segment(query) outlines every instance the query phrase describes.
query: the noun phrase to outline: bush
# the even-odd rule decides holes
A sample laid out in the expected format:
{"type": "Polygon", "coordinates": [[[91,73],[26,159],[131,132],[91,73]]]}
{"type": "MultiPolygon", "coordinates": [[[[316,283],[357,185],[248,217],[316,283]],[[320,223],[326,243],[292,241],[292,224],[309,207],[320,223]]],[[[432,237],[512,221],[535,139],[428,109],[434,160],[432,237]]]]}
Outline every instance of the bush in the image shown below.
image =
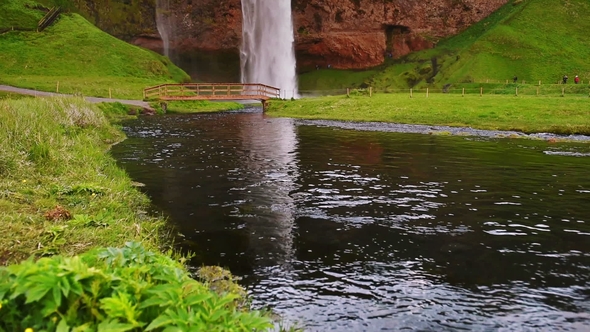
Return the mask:
{"type": "Polygon", "coordinates": [[[0,269],[0,331],[23,331],[30,328],[34,331],[195,331],[253,331],[266,329],[272,326],[269,319],[259,313],[242,310],[237,305],[240,295],[229,293],[216,294],[206,284],[193,280],[182,266],[167,256],[145,250],[140,244],[129,242],[125,247],[97,250],[73,257],[56,256],[35,261],[30,259],[19,264],[0,269]]]}

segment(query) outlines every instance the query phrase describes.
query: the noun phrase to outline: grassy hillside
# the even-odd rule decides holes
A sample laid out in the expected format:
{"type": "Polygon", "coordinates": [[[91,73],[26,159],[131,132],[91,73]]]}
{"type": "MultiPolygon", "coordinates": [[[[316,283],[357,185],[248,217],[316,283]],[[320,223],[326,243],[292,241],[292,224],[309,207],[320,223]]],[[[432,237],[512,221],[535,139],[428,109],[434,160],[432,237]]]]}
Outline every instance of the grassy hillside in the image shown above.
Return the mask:
{"type": "MultiPolygon", "coordinates": [[[[355,85],[367,84],[381,90],[409,87],[432,86],[441,87],[447,84],[466,84],[488,82],[498,84],[510,80],[516,75],[519,82],[536,83],[540,80],[544,83],[557,83],[564,74],[568,75],[572,84],[575,75],[579,75],[582,81],[587,83],[590,79],[590,40],[586,37],[590,27],[590,2],[586,0],[513,0],[490,16],[458,35],[438,43],[437,48],[414,53],[400,59],[371,70],[375,74],[363,80],[356,80],[355,85]]],[[[310,83],[308,77],[315,74],[309,73],[301,76],[302,89],[326,89],[321,80],[317,80],[310,83]]],[[[344,71],[346,76],[361,78],[357,73],[344,71]]]]}
{"type": "Polygon", "coordinates": [[[2,0],[0,3],[0,32],[14,29],[19,30],[32,30],[36,29],[38,21],[42,18],[45,13],[41,10],[34,8],[39,5],[33,1],[25,0],[2,0]]]}
{"type": "MultiPolygon", "coordinates": [[[[110,88],[113,98],[141,98],[143,87],[168,82],[178,82],[190,79],[187,74],[171,63],[169,59],[152,52],[126,43],[103,32],[77,14],[63,14],[55,24],[42,32],[10,30],[0,35],[0,83],[46,91],[57,91],[59,81],[59,92],[108,97],[110,88]]],[[[36,25],[36,19],[44,16],[44,11],[31,9],[35,2],[23,0],[4,0],[2,7],[11,8],[11,11],[0,11],[0,22],[4,23],[10,20],[20,23],[23,28],[36,25]],[[22,16],[22,21],[17,18],[22,16]]]]}

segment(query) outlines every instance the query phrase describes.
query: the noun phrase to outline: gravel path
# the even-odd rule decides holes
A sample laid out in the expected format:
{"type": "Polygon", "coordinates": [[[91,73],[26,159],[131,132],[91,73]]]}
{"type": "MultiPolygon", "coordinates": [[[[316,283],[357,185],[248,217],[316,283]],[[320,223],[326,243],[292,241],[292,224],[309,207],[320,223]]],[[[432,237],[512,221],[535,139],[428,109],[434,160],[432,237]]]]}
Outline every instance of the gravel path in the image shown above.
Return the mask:
{"type": "MultiPolygon", "coordinates": [[[[56,97],[60,96],[63,97],[70,97],[73,95],[55,93],[39,91],[27,89],[12,87],[13,86],[0,85],[0,91],[10,92],[15,93],[29,95],[37,96],[56,97]]],[[[151,109],[150,105],[146,102],[139,100],[112,99],[110,98],[88,97],[84,97],[85,100],[92,103],[96,103],[109,102],[107,103],[118,102],[123,104],[141,107],[147,109],[151,109]]]]}

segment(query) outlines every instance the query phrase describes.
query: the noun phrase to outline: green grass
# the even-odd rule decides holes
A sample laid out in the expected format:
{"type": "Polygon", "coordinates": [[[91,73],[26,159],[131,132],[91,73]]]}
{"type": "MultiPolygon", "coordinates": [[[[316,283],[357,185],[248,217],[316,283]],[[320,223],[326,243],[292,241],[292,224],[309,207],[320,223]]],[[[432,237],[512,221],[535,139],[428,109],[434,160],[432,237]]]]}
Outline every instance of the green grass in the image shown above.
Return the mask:
{"type": "Polygon", "coordinates": [[[415,124],[457,126],[493,130],[513,130],[527,133],[548,132],[559,134],[590,134],[590,98],[577,96],[560,97],[497,95],[485,95],[481,98],[477,93],[463,97],[459,94],[431,94],[428,98],[423,94],[416,94],[410,99],[409,94],[376,94],[372,97],[362,96],[339,96],[323,97],[286,101],[272,100],[266,113],[273,116],[313,119],[326,119],[352,121],[373,121],[415,124]]]}
{"type": "Polygon", "coordinates": [[[556,82],[566,73],[573,79],[576,74],[586,81],[590,80],[590,64],[587,60],[590,56],[590,43],[586,36],[590,28],[590,22],[584,18],[590,16],[590,2],[583,0],[527,0],[525,1],[513,1],[505,6],[482,22],[472,27],[462,34],[439,44],[441,49],[454,52],[460,58],[453,62],[449,60],[447,66],[435,80],[445,83],[451,83],[472,80],[495,79],[509,79],[516,74],[520,80],[535,81],[556,82]]]}
{"type": "MultiPolygon", "coordinates": [[[[67,14],[60,17],[57,23],[40,33],[25,31],[10,31],[0,35],[0,83],[45,91],[57,92],[59,83],[59,93],[80,94],[87,96],[108,97],[110,92],[113,98],[130,99],[141,99],[143,88],[157,84],[190,81],[188,75],[171,63],[169,59],[147,50],[126,43],[103,32],[77,14],[67,14]]],[[[9,0],[12,7],[22,3],[18,0],[9,0]]],[[[0,14],[0,23],[4,18],[4,14],[0,14]]]]}
{"type": "Polygon", "coordinates": [[[0,4],[0,32],[13,29],[18,30],[36,30],[38,22],[45,14],[45,12],[34,8],[38,4],[34,1],[28,0],[3,0],[0,4]]]}
{"type": "Polygon", "coordinates": [[[0,100],[7,99],[13,99],[13,100],[25,98],[33,98],[33,96],[25,95],[18,94],[9,92],[1,91],[0,92],[0,100]]]}
{"type": "Polygon", "coordinates": [[[72,255],[100,246],[119,246],[130,240],[140,241],[150,248],[157,248],[160,243],[164,222],[147,215],[148,199],[136,189],[127,175],[106,152],[111,144],[123,139],[123,135],[111,125],[97,107],[80,99],[69,98],[59,99],[26,98],[18,100],[0,100],[0,221],[0,233],[11,235],[0,238],[0,265],[19,261],[32,255],[40,256],[61,253],[72,255]]]}

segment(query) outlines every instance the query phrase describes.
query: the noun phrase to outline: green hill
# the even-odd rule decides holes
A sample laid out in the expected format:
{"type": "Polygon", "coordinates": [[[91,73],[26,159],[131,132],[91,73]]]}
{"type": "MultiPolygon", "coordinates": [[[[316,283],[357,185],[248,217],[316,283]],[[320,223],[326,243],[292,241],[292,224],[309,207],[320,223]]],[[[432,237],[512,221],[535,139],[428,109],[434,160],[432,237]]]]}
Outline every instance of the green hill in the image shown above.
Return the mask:
{"type": "MultiPolygon", "coordinates": [[[[494,13],[457,36],[439,42],[434,49],[413,53],[401,59],[388,62],[382,66],[369,70],[370,77],[355,81],[355,86],[368,85],[381,90],[393,90],[397,88],[418,87],[441,87],[448,84],[463,84],[468,87],[470,83],[505,83],[516,75],[519,81],[551,83],[557,83],[564,74],[568,75],[572,84],[574,75],[579,75],[582,81],[587,83],[590,79],[590,40],[586,37],[590,29],[590,2],[586,0],[513,0],[494,13]]],[[[324,78],[310,79],[315,73],[308,73],[301,76],[302,89],[331,89],[323,84],[331,80],[324,78]]],[[[350,72],[350,77],[363,77],[357,72],[350,72]]],[[[323,74],[329,77],[335,75],[324,69],[323,74]]],[[[351,80],[340,80],[345,83],[351,80]]]]}
{"type": "Polygon", "coordinates": [[[43,17],[44,13],[40,10],[34,8],[39,5],[31,1],[3,0],[0,4],[0,33],[14,29],[21,30],[32,30],[36,29],[38,21],[43,17]]]}
{"type": "Polygon", "coordinates": [[[105,33],[77,14],[62,14],[57,22],[42,32],[36,32],[36,24],[46,13],[38,3],[28,0],[3,0],[0,10],[0,39],[0,84],[5,84],[47,91],[57,91],[64,93],[76,93],[93,96],[108,97],[110,93],[115,98],[141,98],[143,87],[164,83],[190,81],[189,76],[179,68],[172,64],[169,59],[147,50],[131,45],[105,33]]]}

